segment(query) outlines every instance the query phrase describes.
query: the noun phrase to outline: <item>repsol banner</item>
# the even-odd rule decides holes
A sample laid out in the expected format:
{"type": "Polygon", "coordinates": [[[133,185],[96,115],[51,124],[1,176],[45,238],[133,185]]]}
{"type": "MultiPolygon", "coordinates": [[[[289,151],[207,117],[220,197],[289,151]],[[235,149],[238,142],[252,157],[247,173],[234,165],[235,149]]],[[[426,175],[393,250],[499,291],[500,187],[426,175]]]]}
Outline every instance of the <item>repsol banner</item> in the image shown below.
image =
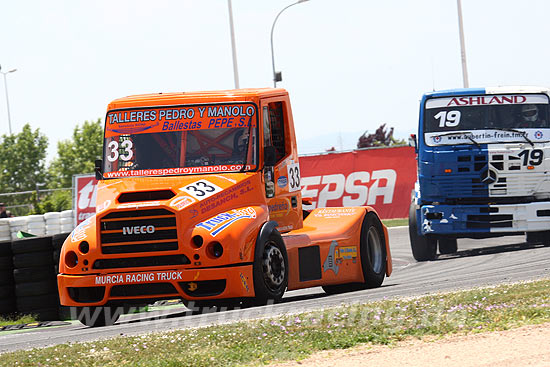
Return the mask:
{"type": "Polygon", "coordinates": [[[413,146],[390,148],[368,149],[341,153],[331,153],[316,155],[301,156],[300,161],[302,196],[311,199],[311,205],[304,206],[305,210],[323,207],[356,206],[373,206],[382,219],[408,217],[408,212],[411,196],[416,178],[416,160],[413,146]]]}
{"type": "MultiPolygon", "coordinates": [[[[410,147],[398,147],[360,150],[350,152],[300,156],[300,168],[302,193],[303,197],[311,199],[313,205],[305,205],[304,209],[313,209],[319,207],[362,206],[366,205],[374,207],[382,219],[407,217],[411,194],[416,178],[416,164],[414,148],[410,147]]],[[[73,179],[75,210],[77,225],[95,213],[97,182],[93,173],[86,175],[75,175],[73,179]]]]}

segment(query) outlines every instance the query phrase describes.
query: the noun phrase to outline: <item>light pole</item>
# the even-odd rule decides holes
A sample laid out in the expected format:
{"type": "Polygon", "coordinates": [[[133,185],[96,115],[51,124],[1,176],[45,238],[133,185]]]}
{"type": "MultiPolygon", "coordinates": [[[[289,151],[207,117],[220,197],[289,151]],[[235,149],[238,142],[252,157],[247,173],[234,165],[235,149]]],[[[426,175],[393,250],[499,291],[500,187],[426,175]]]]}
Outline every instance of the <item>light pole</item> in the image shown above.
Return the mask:
{"type": "Polygon", "coordinates": [[[6,75],[14,72],[18,69],[13,69],[6,72],[2,72],[1,69],[1,65],[0,67],[0,73],[2,73],[3,74],[5,90],[6,99],[7,109],[8,118],[9,130],[9,134],[12,135],[11,125],[11,121],[9,105],[8,91],[7,84],[7,79],[6,75]]]}
{"type": "Polygon", "coordinates": [[[230,30],[232,49],[232,56],[234,73],[234,77],[235,89],[239,89],[239,80],[238,69],[236,49],[236,45],[234,31],[233,18],[232,5],[231,0],[228,0],[228,8],[229,16],[230,30]]]}
{"type": "Polygon", "coordinates": [[[457,0],[458,19],[459,23],[459,32],[461,51],[462,75],[463,73],[463,84],[464,88],[468,88],[469,86],[467,67],[465,45],[463,25],[462,12],[461,0],[457,0]]]}
{"type": "Polygon", "coordinates": [[[285,10],[292,6],[308,1],[309,0],[298,0],[298,1],[287,6],[280,11],[275,18],[271,29],[271,50],[272,58],[273,78],[274,86],[275,88],[278,81],[282,81],[282,76],[281,72],[276,72],[275,67],[274,49],[273,44],[273,38],[274,28],[278,18],[285,10]]]}

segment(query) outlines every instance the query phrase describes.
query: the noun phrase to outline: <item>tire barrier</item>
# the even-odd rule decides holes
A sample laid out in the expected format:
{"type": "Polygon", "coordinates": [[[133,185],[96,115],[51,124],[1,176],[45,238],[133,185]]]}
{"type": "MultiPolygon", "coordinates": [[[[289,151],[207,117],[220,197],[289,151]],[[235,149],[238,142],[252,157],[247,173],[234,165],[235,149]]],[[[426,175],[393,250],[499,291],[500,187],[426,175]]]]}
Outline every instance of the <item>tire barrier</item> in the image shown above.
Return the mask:
{"type": "Polygon", "coordinates": [[[11,241],[11,248],[13,268],[12,275],[14,292],[12,298],[15,304],[15,311],[20,314],[32,314],[40,321],[59,320],[62,309],[59,303],[56,275],[60,249],[68,233],[46,237],[33,237],[11,241]],[[57,265],[55,259],[55,252],[57,252],[57,265]]]}
{"type": "Polygon", "coordinates": [[[12,256],[11,241],[2,241],[0,244],[0,315],[8,315],[16,312],[14,280],[13,275],[13,263],[12,256]]]}
{"type": "Polygon", "coordinates": [[[21,237],[17,234],[20,232],[29,233],[36,236],[52,236],[56,234],[71,232],[74,228],[74,210],[66,210],[59,212],[49,212],[42,215],[34,215],[6,218],[0,218],[0,241],[15,240],[21,237]]]}

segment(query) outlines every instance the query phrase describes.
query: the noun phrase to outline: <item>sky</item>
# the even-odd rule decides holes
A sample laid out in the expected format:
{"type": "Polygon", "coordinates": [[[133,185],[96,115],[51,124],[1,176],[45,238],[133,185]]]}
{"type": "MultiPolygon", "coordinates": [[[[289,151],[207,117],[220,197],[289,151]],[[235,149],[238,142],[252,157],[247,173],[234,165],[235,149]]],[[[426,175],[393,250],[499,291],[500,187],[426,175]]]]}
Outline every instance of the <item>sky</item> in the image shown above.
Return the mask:
{"type": "MultiPolygon", "coordinates": [[[[0,71],[18,70],[7,75],[12,132],[17,134],[27,122],[49,138],[48,161],[56,155],[58,141],[71,138],[75,126],[105,117],[106,105],[113,99],[134,94],[231,89],[235,87],[227,0],[94,0],[4,1],[0,9],[0,71]]],[[[273,38],[275,65],[284,78],[277,86],[289,90],[300,154],[322,152],[334,146],[338,150],[355,148],[359,136],[366,131],[372,133],[383,123],[394,128],[395,137],[406,138],[416,130],[420,97],[427,91],[463,87],[456,0],[310,0],[285,9],[276,22],[273,38]]],[[[550,32],[550,0],[462,0],[467,63],[470,87],[504,85],[550,85],[548,36],[550,32]]],[[[239,81],[240,88],[273,86],[270,34],[274,19],[281,10],[296,1],[276,0],[232,0],[239,81]]],[[[0,135],[9,133],[4,80],[0,77],[0,135]]]]}

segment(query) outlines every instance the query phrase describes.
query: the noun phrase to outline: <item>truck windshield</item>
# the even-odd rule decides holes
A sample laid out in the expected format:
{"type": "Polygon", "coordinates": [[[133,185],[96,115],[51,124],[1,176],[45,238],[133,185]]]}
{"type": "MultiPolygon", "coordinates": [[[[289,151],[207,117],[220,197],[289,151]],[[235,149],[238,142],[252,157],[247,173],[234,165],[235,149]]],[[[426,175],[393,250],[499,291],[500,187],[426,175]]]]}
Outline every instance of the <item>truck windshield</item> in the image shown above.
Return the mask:
{"type": "Polygon", "coordinates": [[[507,95],[458,96],[427,99],[425,104],[423,125],[426,144],[431,145],[463,144],[486,143],[513,142],[529,141],[537,142],[550,141],[549,103],[548,96],[541,94],[515,94],[507,95]]]}
{"type": "Polygon", "coordinates": [[[256,105],[249,103],[236,103],[230,104],[173,106],[153,108],[114,110],[107,112],[104,145],[104,178],[116,178],[134,176],[159,176],[206,173],[247,171],[256,169],[257,151],[257,116],[256,105]]]}

